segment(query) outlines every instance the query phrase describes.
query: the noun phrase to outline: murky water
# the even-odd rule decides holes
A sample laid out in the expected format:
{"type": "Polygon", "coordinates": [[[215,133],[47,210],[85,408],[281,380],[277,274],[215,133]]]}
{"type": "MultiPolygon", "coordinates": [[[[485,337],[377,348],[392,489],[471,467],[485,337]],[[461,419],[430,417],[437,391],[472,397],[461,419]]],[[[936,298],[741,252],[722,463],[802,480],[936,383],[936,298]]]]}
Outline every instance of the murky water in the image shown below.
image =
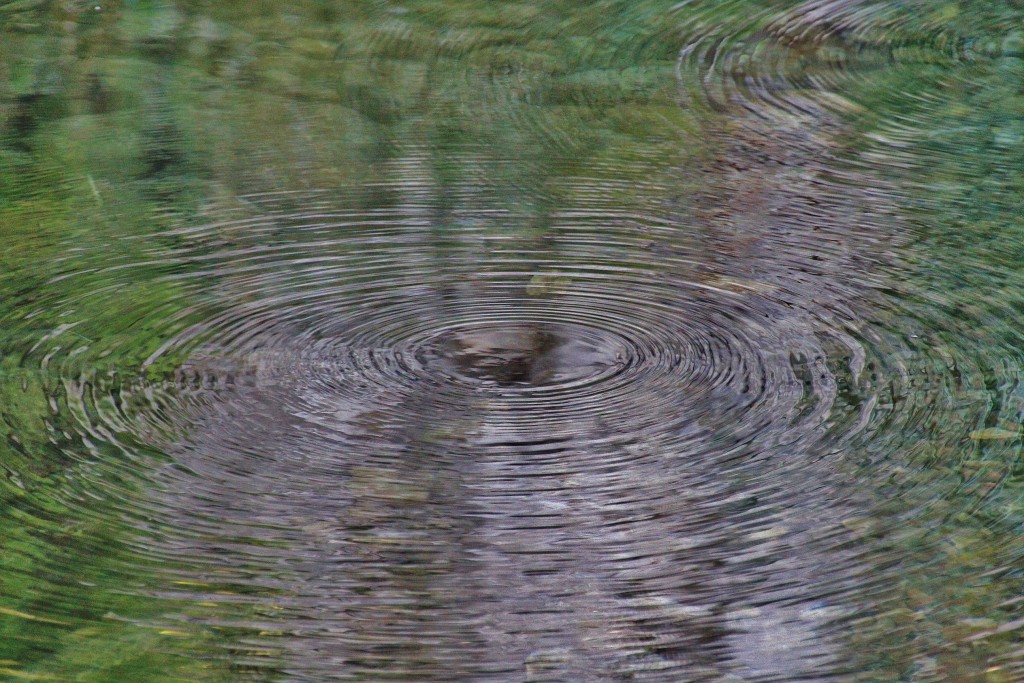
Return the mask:
{"type": "Polygon", "coordinates": [[[0,4],[0,220],[5,240],[0,257],[0,467],[0,678],[63,681],[1024,681],[1024,470],[1020,459],[1024,221],[1024,11],[1018,2],[703,2],[435,2],[0,4]]]}

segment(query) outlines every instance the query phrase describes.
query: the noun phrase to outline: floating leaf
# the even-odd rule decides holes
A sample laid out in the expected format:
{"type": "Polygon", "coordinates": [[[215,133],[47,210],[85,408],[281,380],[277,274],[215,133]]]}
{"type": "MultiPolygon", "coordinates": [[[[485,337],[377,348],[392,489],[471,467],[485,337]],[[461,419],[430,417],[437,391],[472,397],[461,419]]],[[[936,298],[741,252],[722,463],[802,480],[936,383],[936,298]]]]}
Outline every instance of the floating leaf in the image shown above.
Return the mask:
{"type": "Polygon", "coordinates": [[[973,440],[1005,440],[1018,438],[1021,432],[1008,430],[1000,428],[987,428],[970,432],[970,438],[973,440]]]}

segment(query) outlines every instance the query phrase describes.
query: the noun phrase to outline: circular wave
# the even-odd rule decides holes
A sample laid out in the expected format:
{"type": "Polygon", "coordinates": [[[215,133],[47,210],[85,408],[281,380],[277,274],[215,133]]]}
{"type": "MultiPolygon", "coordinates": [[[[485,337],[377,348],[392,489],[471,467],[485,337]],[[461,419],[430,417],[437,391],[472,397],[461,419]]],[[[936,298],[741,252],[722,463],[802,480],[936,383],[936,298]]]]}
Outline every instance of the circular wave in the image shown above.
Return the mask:
{"type": "MultiPolygon", "coordinates": [[[[809,648],[770,666],[791,673],[809,665],[838,614],[828,597],[831,586],[806,579],[840,556],[826,551],[850,533],[841,523],[859,504],[840,487],[841,445],[864,429],[870,404],[843,398],[841,388],[857,385],[866,358],[843,282],[828,275],[867,255],[828,228],[811,242],[798,222],[737,234],[723,221],[709,229],[700,212],[723,210],[732,221],[757,223],[764,203],[753,212],[711,187],[689,212],[655,203],[616,213],[584,206],[563,211],[545,234],[515,228],[522,217],[503,212],[440,216],[414,188],[397,207],[363,212],[321,193],[244,198],[251,216],[218,218],[173,234],[186,245],[166,255],[169,280],[182,283],[208,313],[171,337],[146,363],[149,380],[124,388],[116,414],[98,407],[111,388],[102,378],[72,379],[68,390],[95,406],[82,412],[94,433],[128,433],[172,460],[149,476],[155,484],[143,514],[151,534],[138,550],[184,583],[245,583],[259,605],[271,593],[285,623],[307,623],[302,637],[273,642],[298,656],[311,647],[323,654],[313,669],[371,670],[379,617],[394,621],[389,637],[409,648],[426,637],[445,661],[408,666],[499,680],[523,669],[581,673],[594,666],[609,677],[653,667],[666,680],[732,670],[767,676],[756,641],[776,620],[795,620],[809,648]],[[753,558],[782,539],[819,548],[780,573],[753,558]],[[422,593],[462,597],[433,603],[429,625],[400,605],[426,599],[422,593]],[[324,602],[347,606],[344,613],[309,615],[324,602]],[[633,655],[634,644],[656,641],[667,627],[674,636],[633,655]],[[406,582],[401,566],[418,567],[424,583],[406,582]],[[721,643],[700,657],[691,654],[707,638],[721,643]],[[755,598],[769,584],[780,602],[755,598]],[[736,584],[722,592],[713,576],[736,584]],[[566,583],[591,587],[566,593],[566,583]]],[[[761,188],[763,201],[797,200],[806,187],[784,181],[761,188]]],[[[413,159],[396,164],[396,173],[415,167],[413,159]]],[[[598,184],[583,197],[601,197],[598,184]]]]}

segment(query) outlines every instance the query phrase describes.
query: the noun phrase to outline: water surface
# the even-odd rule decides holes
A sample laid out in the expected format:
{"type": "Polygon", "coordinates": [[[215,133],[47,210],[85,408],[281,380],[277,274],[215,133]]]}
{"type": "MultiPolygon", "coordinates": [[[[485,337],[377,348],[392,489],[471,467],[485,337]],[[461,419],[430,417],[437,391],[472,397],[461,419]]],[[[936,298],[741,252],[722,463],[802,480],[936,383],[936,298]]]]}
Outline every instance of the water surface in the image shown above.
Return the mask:
{"type": "Polygon", "coordinates": [[[13,679],[105,681],[1014,681],[1023,678],[1021,372],[1024,45],[1019,2],[824,2],[436,2],[0,4],[0,221],[6,238],[0,271],[0,466],[0,674],[13,679]]]}

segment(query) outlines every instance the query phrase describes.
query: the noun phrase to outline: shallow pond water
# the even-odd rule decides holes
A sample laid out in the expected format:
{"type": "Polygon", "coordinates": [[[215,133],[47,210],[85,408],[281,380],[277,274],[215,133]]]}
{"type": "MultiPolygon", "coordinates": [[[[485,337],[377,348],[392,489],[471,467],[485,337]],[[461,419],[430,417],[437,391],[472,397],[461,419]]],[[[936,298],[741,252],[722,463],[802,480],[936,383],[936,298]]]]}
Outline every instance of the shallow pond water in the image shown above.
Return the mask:
{"type": "Polygon", "coordinates": [[[1024,281],[1024,8],[1017,0],[940,2],[855,0],[515,2],[42,2],[0,4],[0,578],[0,679],[73,681],[1024,681],[1024,465],[1021,460],[1024,281]]]}

